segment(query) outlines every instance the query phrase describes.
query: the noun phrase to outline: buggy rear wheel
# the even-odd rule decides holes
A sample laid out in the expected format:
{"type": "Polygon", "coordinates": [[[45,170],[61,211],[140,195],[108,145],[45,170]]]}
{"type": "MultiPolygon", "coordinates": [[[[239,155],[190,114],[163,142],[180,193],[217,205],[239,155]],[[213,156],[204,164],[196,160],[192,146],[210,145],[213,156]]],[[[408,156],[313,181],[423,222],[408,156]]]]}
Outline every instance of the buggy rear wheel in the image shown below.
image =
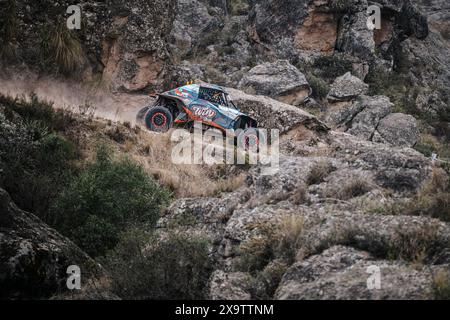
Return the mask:
{"type": "Polygon", "coordinates": [[[166,132],[173,127],[173,117],[169,109],[161,106],[157,106],[152,108],[146,113],[145,118],[145,123],[147,128],[152,131],[159,132],[166,132]]]}

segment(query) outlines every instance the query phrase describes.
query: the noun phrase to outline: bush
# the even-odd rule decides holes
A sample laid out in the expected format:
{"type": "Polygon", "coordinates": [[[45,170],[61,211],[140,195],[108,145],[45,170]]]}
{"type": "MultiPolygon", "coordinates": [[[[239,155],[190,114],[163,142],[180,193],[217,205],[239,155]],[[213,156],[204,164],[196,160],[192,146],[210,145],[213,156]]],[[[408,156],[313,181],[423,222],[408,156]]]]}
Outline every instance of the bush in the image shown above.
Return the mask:
{"type": "Polygon", "coordinates": [[[206,298],[206,285],[212,271],[209,255],[209,246],[206,240],[173,233],[168,234],[168,236],[158,240],[156,236],[147,234],[137,228],[123,234],[117,247],[106,256],[104,265],[111,272],[113,291],[122,298],[127,299],[178,299],[189,300],[206,298]]]}
{"type": "Polygon", "coordinates": [[[52,202],[65,185],[72,172],[69,161],[76,157],[75,146],[69,141],[55,133],[51,133],[43,123],[35,120],[24,121],[20,118],[13,121],[7,120],[4,115],[0,113],[0,186],[8,191],[14,201],[20,208],[34,213],[48,223],[48,210],[52,202]]]}
{"type": "Polygon", "coordinates": [[[89,254],[93,256],[100,256],[117,244],[120,232],[133,225],[145,225],[152,228],[157,220],[162,207],[167,204],[170,197],[169,192],[153,181],[140,166],[127,159],[119,161],[113,159],[105,146],[98,148],[96,161],[81,172],[61,194],[56,201],[52,211],[52,220],[57,229],[70,238],[89,254]]]}
{"type": "Polygon", "coordinates": [[[18,24],[16,4],[14,0],[8,0],[0,4],[0,9],[2,10],[2,14],[0,17],[0,60],[6,62],[15,62],[17,59],[17,46],[18,24]]]}
{"type": "Polygon", "coordinates": [[[227,8],[231,15],[245,15],[248,13],[249,9],[249,5],[247,0],[229,0],[231,1],[227,1],[227,8]]]}
{"type": "Polygon", "coordinates": [[[307,73],[307,75],[306,76],[309,84],[312,89],[313,93],[312,94],[314,98],[322,99],[326,98],[330,90],[330,87],[327,82],[318,77],[311,73],[307,73]]]}
{"type": "Polygon", "coordinates": [[[411,262],[417,265],[422,265],[425,263],[432,263],[436,256],[439,256],[449,245],[448,240],[443,241],[440,235],[439,230],[440,227],[438,223],[432,221],[423,224],[422,228],[409,230],[407,227],[399,225],[396,231],[394,238],[388,243],[386,243],[386,250],[385,255],[388,259],[397,260],[401,260],[411,262]]]}

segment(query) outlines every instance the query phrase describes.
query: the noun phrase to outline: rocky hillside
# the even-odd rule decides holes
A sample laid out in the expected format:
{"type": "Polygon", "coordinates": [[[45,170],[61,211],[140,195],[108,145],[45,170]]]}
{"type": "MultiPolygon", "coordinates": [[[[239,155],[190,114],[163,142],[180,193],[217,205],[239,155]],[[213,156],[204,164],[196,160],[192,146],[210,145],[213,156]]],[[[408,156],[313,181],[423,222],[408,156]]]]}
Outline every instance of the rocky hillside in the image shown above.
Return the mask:
{"type": "Polygon", "coordinates": [[[36,298],[65,297],[64,280],[66,264],[87,265],[94,285],[83,292],[83,297],[150,299],[168,297],[222,299],[416,299],[448,298],[450,290],[450,159],[450,5],[444,0],[348,0],[258,0],[82,1],[82,30],[69,31],[65,28],[66,10],[71,1],[60,0],[28,1],[1,0],[0,92],[5,93],[14,79],[26,82],[29,73],[63,82],[80,82],[87,87],[101,87],[110,95],[140,99],[142,94],[172,88],[194,79],[227,86],[235,103],[258,120],[262,127],[281,130],[280,172],[273,176],[262,175],[260,166],[190,167],[170,165],[170,138],[165,135],[154,135],[135,125],[96,119],[88,114],[53,115],[36,96],[30,102],[2,97],[0,103],[0,177],[0,270],[1,298],[36,298]],[[129,155],[136,165],[108,159],[106,173],[99,168],[95,145],[100,136],[118,156],[129,155]],[[381,30],[367,29],[367,6],[375,3],[381,7],[381,30]],[[116,178],[131,171],[144,185],[131,179],[119,192],[127,204],[115,201],[116,178]],[[368,269],[375,266],[381,269],[381,289],[367,289],[368,269]],[[45,150],[58,150],[63,158],[49,164],[58,168],[56,176],[47,172],[45,150]],[[74,233],[69,225],[76,214],[86,218],[74,233]],[[144,190],[147,197],[131,202],[130,190],[144,190]],[[42,291],[33,292],[24,283],[44,284],[42,291]],[[76,152],[63,152],[66,139],[76,152]],[[98,187],[97,198],[86,195],[98,187]],[[157,194],[159,201],[143,206],[157,194]],[[11,149],[11,141],[18,141],[19,148],[11,149]],[[47,134],[59,137],[51,144],[47,134]],[[57,181],[56,188],[42,188],[57,181]],[[78,203],[66,195],[77,195],[78,203]],[[172,283],[164,274],[171,271],[172,283]],[[24,178],[14,181],[17,172],[24,178]]]}

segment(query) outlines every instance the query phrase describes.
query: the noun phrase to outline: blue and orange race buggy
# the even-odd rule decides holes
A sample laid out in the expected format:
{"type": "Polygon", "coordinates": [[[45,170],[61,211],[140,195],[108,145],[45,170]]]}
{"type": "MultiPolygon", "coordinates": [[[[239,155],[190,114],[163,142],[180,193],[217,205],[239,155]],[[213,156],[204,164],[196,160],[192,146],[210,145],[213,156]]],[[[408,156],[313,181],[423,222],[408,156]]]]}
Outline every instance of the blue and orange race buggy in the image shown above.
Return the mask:
{"type": "Polygon", "coordinates": [[[145,124],[149,130],[157,132],[165,132],[175,126],[180,126],[184,128],[191,129],[194,122],[201,122],[205,128],[214,128],[219,130],[226,134],[235,136],[235,143],[240,146],[246,149],[253,148],[260,145],[261,142],[266,139],[260,130],[257,129],[258,125],[256,120],[240,111],[233,102],[224,88],[215,85],[203,83],[205,84],[192,84],[181,87],[162,93],[154,95],[157,99],[153,106],[148,106],[141,109],[137,116],[137,121],[145,124]]]}

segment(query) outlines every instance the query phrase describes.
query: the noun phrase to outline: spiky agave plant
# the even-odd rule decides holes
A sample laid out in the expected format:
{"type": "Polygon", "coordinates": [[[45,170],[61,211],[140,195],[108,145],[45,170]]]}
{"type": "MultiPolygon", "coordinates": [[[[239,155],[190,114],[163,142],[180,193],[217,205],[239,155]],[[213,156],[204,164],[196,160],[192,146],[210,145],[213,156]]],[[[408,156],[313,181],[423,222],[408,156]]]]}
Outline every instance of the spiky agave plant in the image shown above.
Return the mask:
{"type": "Polygon", "coordinates": [[[77,36],[74,31],[68,29],[64,23],[59,23],[54,26],[48,26],[43,32],[41,37],[42,39],[41,57],[46,66],[52,68],[53,66],[55,72],[67,75],[80,71],[85,62],[85,55],[81,44],[77,36]]]}

